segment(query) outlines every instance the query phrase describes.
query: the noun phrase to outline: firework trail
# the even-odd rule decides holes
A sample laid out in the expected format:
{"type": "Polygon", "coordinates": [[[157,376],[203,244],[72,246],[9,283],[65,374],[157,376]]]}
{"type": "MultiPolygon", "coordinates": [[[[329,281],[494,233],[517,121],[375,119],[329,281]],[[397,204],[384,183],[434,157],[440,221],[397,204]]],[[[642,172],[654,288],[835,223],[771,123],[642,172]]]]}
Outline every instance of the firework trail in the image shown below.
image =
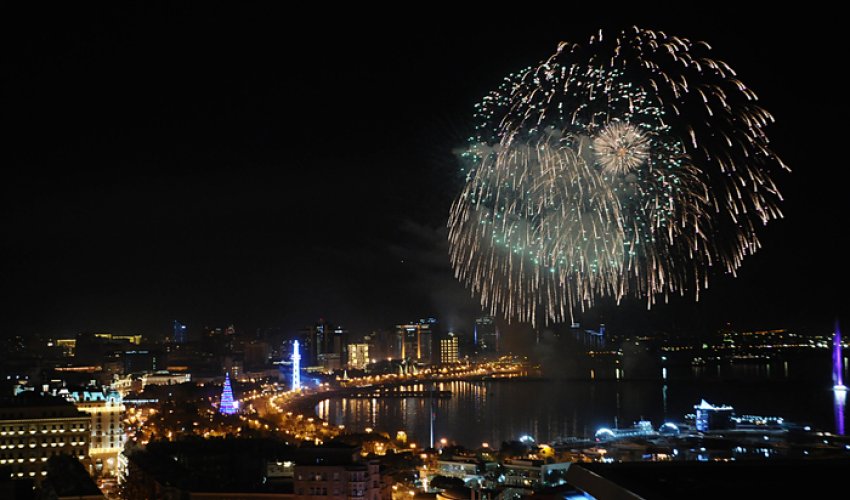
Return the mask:
{"type": "Polygon", "coordinates": [[[700,289],[707,287],[711,267],[734,274],[745,257],[760,248],[755,228],[782,216],[778,206],[781,196],[770,174],[786,167],[770,148],[765,128],[774,118],[758,104],[756,94],[742,83],[727,63],[710,58],[707,44],[634,27],[604,39],[601,31],[585,45],[562,43],[552,57],[507,79],[476,106],[476,132],[463,156],[467,175],[464,189],[453,204],[448,223],[451,261],[457,275],[492,313],[523,322],[564,322],[602,297],[639,297],[650,307],[659,299],[693,290],[698,300],[700,289]]]}

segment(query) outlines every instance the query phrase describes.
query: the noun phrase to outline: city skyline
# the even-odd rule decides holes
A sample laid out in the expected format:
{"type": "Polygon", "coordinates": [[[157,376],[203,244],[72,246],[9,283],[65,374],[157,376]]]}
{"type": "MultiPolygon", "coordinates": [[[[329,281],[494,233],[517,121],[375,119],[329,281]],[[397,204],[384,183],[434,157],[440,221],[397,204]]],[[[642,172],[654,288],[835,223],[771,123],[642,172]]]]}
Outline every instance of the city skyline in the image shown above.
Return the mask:
{"type": "Polygon", "coordinates": [[[455,154],[466,144],[473,105],[505,74],[548,56],[560,40],[586,39],[598,29],[637,24],[709,41],[755,91],[778,121],[769,127],[774,147],[794,170],[778,179],[785,195],[784,218],[764,228],[761,251],[745,260],[737,279],[717,274],[697,305],[689,296],[646,311],[643,302],[630,301],[619,307],[603,301],[580,319],[589,325],[604,323],[614,329],[715,330],[728,321],[743,328],[787,327],[829,331],[836,318],[846,317],[847,266],[838,243],[846,212],[842,186],[829,175],[834,161],[828,147],[840,131],[824,125],[831,107],[817,75],[833,61],[832,31],[803,21],[767,24],[721,11],[688,22],[671,13],[642,13],[611,20],[595,15],[524,23],[506,20],[472,26],[459,19],[446,22],[438,37],[427,27],[384,26],[366,36],[355,26],[323,26],[309,42],[276,25],[272,13],[250,10],[231,18],[223,12],[161,11],[141,7],[132,17],[115,16],[115,12],[72,12],[70,25],[56,11],[32,27],[32,33],[5,65],[12,76],[6,92],[14,124],[11,177],[3,185],[5,274],[10,295],[10,325],[0,336],[107,331],[165,336],[176,319],[192,327],[235,324],[242,331],[278,326],[295,331],[323,316],[360,334],[420,317],[435,316],[448,326],[469,330],[481,310],[450,270],[445,228],[449,205],[463,184],[455,154]]]}
{"type": "Polygon", "coordinates": [[[838,19],[811,8],[753,13],[715,3],[658,8],[646,4],[480,9],[471,15],[419,4],[404,12],[366,7],[145,4],[26,6],[4,9],[9,41],[0,62],[7,173],[0,185],[2,283],[7,290],[0,345],[0,498],[261,498],[291,500],[451,500],[783,497],[793,490],[839,489],[850,462],[846,387],[850,348],[840,324],[850,322],[849,270],[842,242],[848,211],[840,170],[842,83],[838,19]]]}

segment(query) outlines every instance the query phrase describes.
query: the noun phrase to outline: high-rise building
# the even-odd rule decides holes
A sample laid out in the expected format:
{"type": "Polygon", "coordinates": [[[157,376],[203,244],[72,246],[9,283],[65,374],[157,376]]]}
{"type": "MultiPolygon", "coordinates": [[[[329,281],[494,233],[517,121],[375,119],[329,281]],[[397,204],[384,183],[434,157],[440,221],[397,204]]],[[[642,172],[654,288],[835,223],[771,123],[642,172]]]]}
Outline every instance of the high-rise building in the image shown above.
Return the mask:
{"type": "Polygon", "coordinates": [[[385,329],[375,331],[364,337],[364,343],[369,344],[369,355],[374,359],[380,360],[393,359],[398,359],[401,353],[397,351],[399,347],[396,334],[393,330],[385,329]]]}
{"type": "Polygon", "coordinates": [[[96,471],[101,475],[114,476],[117,472],[118,456],[123,450],[125,439],[123,428],[123,418],[125,410],[121,395],[115,391],[110,390],[106,391],[92,391],[70,392],[69,398],[79,410],[91,416],[91,430],[90,445],[88,453],[91,458],[96,471]]]}
{"type": "Polygon", "coordinates": [[[322,367],[327,370],[333,370],[341,368],[348,358],[348,343],[349,331],[339,326],[335,326],[320,318],[318,322],[311,327],[306,328],[301,331],[306,350],[305,357],[306,367],[322,367]]]}
{"type": "Polygon", "coordinates": [[[91,417],[75,408],[73,404],[61,398],[50,396],[43,396],[28,391],[15,398],[0,400],[0,467],[7,466],[11,468],[12,478],[31,478],[39,482],[46,474],[44,467],[49,457],[56,455],[70,455],[83,460],[87,456],[91,434],[91,417]]]}
{"type": "Polygon", "coordinates": [[[348,365],[350,368],[361,369],[365,369],[370,362],[370,355],[369,344],[366,343],[348,344],[348,365]]]}
{"type": "Polygon", "coordinates": [[[499,352],[499,334],[497,325],[494,317],[490,316],[483,316],[475,320],[473,339],[475,349],[479,352],[499,352]]]}
{"type": "Polygon", "coordinates": [[[187,326],[176,320],[173,320],[173,342],[180,344],[187,342],[188,338],[187,331],[187,326]]]}
{"type": "Polygon", "coordinates": [[[440,360],[442,364],[458,363],[458,349],[459,345],[458,338],[455,334],[450,332],[448,335],[440,340],[440,360]]]}
{"type": "Polygon", "coordinates": [[[319,355],[324,353],[325,345],[325,338],[327,334],[328,326],[324,320],[325,319],[321,319],[312,327],[307,329],[305,341],[307,349],[307,366],[319,366],[319,355]]]}
{"type": "Polygon", "coordinates": [[[396,343],[397,347],[395,350],[399,355],[399,359],[410,359],[423,362],[431,362],[432,356],[432,350],[433,334],[436,328],[437,322],[436,318],[427,318],[405,324],[396,325],[396,343]]]}

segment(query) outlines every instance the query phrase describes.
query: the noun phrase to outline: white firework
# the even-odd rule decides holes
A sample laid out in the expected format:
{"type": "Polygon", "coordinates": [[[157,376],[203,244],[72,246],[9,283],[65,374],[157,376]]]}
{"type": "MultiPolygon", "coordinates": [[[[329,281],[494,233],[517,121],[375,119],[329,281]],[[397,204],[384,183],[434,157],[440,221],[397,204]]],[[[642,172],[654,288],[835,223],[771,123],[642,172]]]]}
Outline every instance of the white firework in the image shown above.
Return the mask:
{"type": "Polygon", "coordinates": [[[734,275],[745,258],[760,248],[757,227],[782,216],[778,206],[782,197],[772,177],[777,168],[788,169],[770,147],[766,129],[773,119],[727,64],[712,58],[707,44],[633,27],[608,38],[594,37],[587,45],[563,43],[552,57],[509,77],[476,106],[477,129],[464,156],[468,168],[465,186],[453,205],[448,222],[450,257],[457,277],[480,297],[482,307],[509,320],[559,322],[574,321],[574,315],[601,298],[642,298],[650,308],[657,300],[692,291],[697,299],[714,269],[734,275]]]}
{"type": "Polygon", "coordinates": [[[597,161],[605,173],[610,174],[624,175],[637,169],[650,158],[650,143],[649,138],[639,131],[634,125],[620,121],[610,123],[593,139],[593,148],[597,161]]]}

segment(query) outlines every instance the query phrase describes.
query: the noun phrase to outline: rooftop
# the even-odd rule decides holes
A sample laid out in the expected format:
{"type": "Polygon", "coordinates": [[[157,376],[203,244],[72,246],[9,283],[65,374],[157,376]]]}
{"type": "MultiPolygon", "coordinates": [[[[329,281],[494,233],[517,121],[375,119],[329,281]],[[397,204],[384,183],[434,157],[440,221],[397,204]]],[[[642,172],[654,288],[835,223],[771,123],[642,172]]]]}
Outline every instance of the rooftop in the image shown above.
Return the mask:
{"type": "Polygon", "coordinates": [[[717,462],[710,463],[684,462],[652,463],[638,462],[610,464],[588,463],[577,464],[570,468],[566,477],[568,483],[601,500],[610,498],[660,500],[688,498],[688,500],[715,499],[786,498],[789,491],[810,491],[813,496],[817,496],[816,491],[844,491],[847,471],[850,470],[850,460],[791,460],[787,461],[717,462]]]}

